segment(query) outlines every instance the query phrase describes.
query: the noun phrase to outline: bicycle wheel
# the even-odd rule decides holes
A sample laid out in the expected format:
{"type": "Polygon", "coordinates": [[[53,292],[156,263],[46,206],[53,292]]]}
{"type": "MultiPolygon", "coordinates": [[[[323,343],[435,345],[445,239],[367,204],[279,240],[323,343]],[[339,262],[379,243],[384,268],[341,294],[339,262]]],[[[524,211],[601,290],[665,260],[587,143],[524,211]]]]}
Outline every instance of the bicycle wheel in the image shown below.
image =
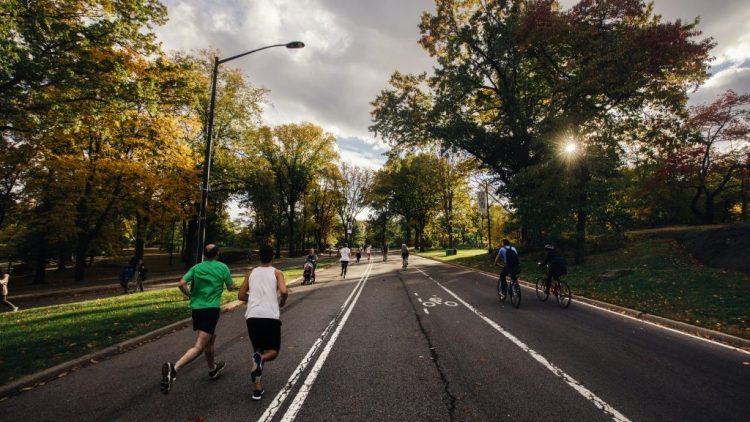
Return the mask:
{"type": "Polygon", "coordinates": [[[558,305],[562,308],[566,308],[569,307],[572,298],[570,289],[566,282],[560,281],[559,284],[557,298],[558,305]]]}
{"type": "Polygon", "coordinates": [[[542,277],[537,278],[536,287],[536,294],[539,300],[543,302],[547,300],[549,295],[549,294],[544,292],[546,283],[546,278],[542,277]]]}
{"type": "Polygon", "coordinates": [[[498,278],[497,283],[497,291],[498,297],[500,300],[501,301],[505,301],[506,295],[505,296],[502,292],[501,284],[501,280],[502,279],[498,278]]]}
{"type": "Polygon", "coordinates": [[[520,286],[517,281],[511,283],[511,288],[509,293],[511,294],[511,302],[515,308],[519,308],[521,303],[521,291],[520,286]]]}

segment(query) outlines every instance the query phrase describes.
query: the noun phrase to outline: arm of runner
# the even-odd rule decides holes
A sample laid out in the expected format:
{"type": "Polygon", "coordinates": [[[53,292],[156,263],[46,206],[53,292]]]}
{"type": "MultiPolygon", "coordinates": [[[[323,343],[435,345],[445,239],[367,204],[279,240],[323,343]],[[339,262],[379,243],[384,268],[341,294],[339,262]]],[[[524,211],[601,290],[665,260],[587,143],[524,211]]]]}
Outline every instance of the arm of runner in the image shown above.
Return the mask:
{"type": "Polygon", "coordinates": [[[288,295],[288,288],[287,288],[284,276],[282,272],[278,270],[276,270],[275,274],[277,282],[277,289],[280,296],[279,307],[283,307],[287,299],[288,295]]]}
{"type": "Polygon", "coordinates": [[[242,284],[239,289],[238,296],[238,300],[245,302],[247,302],[249,298],[249,293],[248,295],[249,287],[249,280],[252,270],[248,271],[242,284]]]}
{"type": "Polygon", "coordinates": [[[179,281],[178,286],[179,290],[189,299],[191,298],[191,294],[186,280],[184,278],[179,281]]]}
{"type": "Polygon", "coordinates": [[[500,252],[498,250],[498,254],[497,252],[496,257],[494,261],[494,265],[496,265],[497,267],[500,258],[501,256],[500,252]]]}
{"type": "Polygon", "coordinates": [[[229,270],[228,268],[227,271],[224,282],[228,291],[232,291],[236,289],[236,286],[229,270]]]}

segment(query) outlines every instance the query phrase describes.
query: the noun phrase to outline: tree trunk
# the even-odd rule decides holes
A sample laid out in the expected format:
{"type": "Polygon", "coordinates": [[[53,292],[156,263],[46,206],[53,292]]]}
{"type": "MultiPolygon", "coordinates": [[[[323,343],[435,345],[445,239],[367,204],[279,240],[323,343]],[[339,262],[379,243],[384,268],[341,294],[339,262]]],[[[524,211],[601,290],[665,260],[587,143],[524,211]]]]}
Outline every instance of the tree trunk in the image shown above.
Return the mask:
{"type": "Polygon", "coordinates": [[[288,239],[288,249],[289,257],[295,256],[295,248],[294,225],[294,215],[293,210],[290,209],[290,211],[287,217],[288,231],[289,238],[288,239]]]}
{"type": "Polygon", "coordinates": [[[714,194],[706,195],[704,204],[705,210],[703,220],[703,224],[714,224],[715,220],[715,211],[714,194]]]}
{"type": "Polygon", "coordinates": [[[48,241],[46,235],[42,234],[38,240],[37,247],[37,251],[35,263],[35,271],[34,275],[33,284],[45,284],[46,270],[47,259],[48,241]]]}
{"type": "Polygon", "coordinates": [[[135,242],[135,246],[133,258],[136,262],[141,259],[143,259],[145,246],[144,232],[145,232],[147,224],[147,218],[142,217],[140,213],[136,212],[136,223],[135,242]]]}
{"type": "Polygon", "coordinates": [[[586,163],[582,162],[580,166],[579,208],[577,212],[576,230],[575,237],[575,253],[574,260],[575,264],[582,264],[585,259],[586,221],[587,217],[587,213],[585,209],[588,199],[587,189],[590,175],[588,167],[586,163]]]}
{"type": "Polygon", "coordinates": [[[185,230],[184,233],[184,246],[182,254],[182,259],[186,269],[192,267],[197,261],[196,252],[197,254],[197,237],[198,223],[196,217],[187,221],[187,226],[183,226],[185,230]]]}
{"type": "Polygon", "coordinates": [[[575,256],[574,260],[575,264],[580,264],[584,262],[585,256],[585,239],[586,217],[586,212],[580,208],[577,213],[577,218],[575,238],[575,256]]]}
{"type": "Polygon", "coordinates": [[[75,251],[75,257],[76,259],[74,269],[74,281],[83,281],[85,277],[86,261],[87,261],[88,251],[90,243],[90,239],[86,236],[82,235],[83,236],[79,236],[75,251]]]}
{"type": "Polygon", "coordinates": [[[69,255],[67,244],[60,247],[59,253],[57,271],[63,271],[66,269],[69,255]]]}
{"type": "Polygon", "coordinates": [[[742,173],[741,180],[741,221],[746,222],[748,221],[748,199],[750,188],[748,185],[750,184],[750,162],[746,167],[742,173]]]}

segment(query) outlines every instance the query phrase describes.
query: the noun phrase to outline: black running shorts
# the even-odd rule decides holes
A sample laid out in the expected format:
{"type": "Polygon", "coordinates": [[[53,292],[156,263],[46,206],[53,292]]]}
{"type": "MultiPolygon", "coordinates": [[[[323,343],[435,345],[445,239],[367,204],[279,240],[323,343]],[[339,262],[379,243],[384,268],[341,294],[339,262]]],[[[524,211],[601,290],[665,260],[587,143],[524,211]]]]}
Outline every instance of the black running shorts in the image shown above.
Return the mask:
{"type": "Polygon", "coordinates": [[[253,349],[262,351],[271,350],[280,351],[281,333],[280,334],[281,321],[277,319],[263,318],[248,318],[246,321],[249,336],[253,349]]]}
{"type": "Polygon", "coordinates": [[[220,316],[220,308],[205,308],[201,309],[192,309],[193,329],[195,331],[199,330],[213,335],[220,316]]]}

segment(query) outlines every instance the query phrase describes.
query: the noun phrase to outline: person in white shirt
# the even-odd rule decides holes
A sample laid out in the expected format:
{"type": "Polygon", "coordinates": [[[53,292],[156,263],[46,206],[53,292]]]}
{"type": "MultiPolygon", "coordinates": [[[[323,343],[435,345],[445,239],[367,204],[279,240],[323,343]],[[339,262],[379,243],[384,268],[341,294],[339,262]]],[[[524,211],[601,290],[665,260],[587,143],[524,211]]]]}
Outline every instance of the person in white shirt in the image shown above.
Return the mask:
{"type": "Polygon", "coordinates": [[[350,258],[351,251],[346,242],[344,245],[339,251],[341,267],[341,276],[345,278],[346,277],[347,269],[350,258]]]}
{"type": "Polygon", "coordinates": [[[288,291],[283,273],[273,266],[274,249],[269,245],[265,245],[260,248],[260,254],[261,265],[248,273],[238,293],[238,300],[247,302],[247,309],[245,314],[247,328],[254,353],[251,379],[254,384],[253,400],[260,400],[264,392],[261,379],[263,364],[276,358],[280,352],[281,334],[280,307],[284,306],[288,296],[288,291]]]}

